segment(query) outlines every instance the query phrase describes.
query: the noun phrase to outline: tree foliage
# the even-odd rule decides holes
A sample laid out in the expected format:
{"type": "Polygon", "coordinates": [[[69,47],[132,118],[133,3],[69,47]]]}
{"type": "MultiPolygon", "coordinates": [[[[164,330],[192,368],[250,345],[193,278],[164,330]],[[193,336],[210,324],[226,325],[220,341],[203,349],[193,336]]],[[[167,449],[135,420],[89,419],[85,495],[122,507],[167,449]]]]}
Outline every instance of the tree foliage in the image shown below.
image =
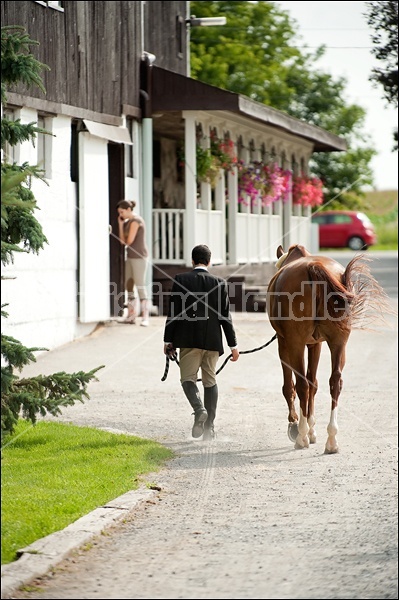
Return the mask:
{"type": "Polygon", "coordinates": [[[205,82],[243,95],[324,129],[345,139],[350,150],[345,153],[314,153],[310,167],[312,173],[323,181],[326,190],[325,201],[336,206],[356,206],[365,186],[374,184],[370,162],[376,152],[363,132],[366,112],[361,106],[346,103],[344,99],[346,81],[342,78],[334,79],[329,73],[324,73],[315,65],[326,49],[322,46],[314,51],[298,48],[301,41],[297,33],[296,22],[274,2],[220,1],[195,1],[190,3],[192,14],[198,17],[226,16],[226,26],[192,28],[190,33],[191,43],[191,76],[205,82]]]}
{"type": "MultiPolygon", "coordinates": [[[[1,424],[2,438],[12,433],[20,415],[35,423],[38,414],[44,416],[47,412],[53,415],[59,415],[62,407],[71,405],[88,397],[87,386],[90,381],[96,378],[95,373],[102,367],[98,367],[87,373],[81,371],[73,374],[62,372],[51,375],[22,378],[15,373],[36,360],[34,352],[45,350],[39,347],[27,348],[20,341],[2,333],[1,338],[2,365],[1,370],[1,424]]],[[[42,178],[42,172],[37,166],[10,164],[5,151],[7,145],[11,146],[28,141],[34,143],[37,133],[46,133],[33,123],[23,124],[20,120],[12,121],[2,117],[1,122],[1,143],[2,153],[1,176],[1,263],[6,265],[13,261],[14,252],[29,252],[38,253],[48,241],[34,214],[38,207],[31,189],[31,178],[42,178]]],[[[30,46],[38,44],[31,40],[22,27],[7,26],[1,29],[1,46],[2,104],[7,105],[7,86],[22,82],[28,86],[35,85],[45,92],[39,72],[47,67],[38,62],[30,53],[30,46]]],[[[1,316],[7,318],[7,314],[4,310],[6,305],[2,305],[1,316]]]]}
{"type": "MultiPolygon", "coordinates": [[[[385,66],[374,68],[369,79],[382,87],[386,101],[391,105],[398,108],[398,1],[392,0],[386,1],[366,2],[367,8],[367,23],[373,31],[371,38],[374,47],[372,52],[376,59],[385,66]]],[[[394,133],[395,145],[395,150],[398,150],[398,132],[396,128],[394,133]]]]}

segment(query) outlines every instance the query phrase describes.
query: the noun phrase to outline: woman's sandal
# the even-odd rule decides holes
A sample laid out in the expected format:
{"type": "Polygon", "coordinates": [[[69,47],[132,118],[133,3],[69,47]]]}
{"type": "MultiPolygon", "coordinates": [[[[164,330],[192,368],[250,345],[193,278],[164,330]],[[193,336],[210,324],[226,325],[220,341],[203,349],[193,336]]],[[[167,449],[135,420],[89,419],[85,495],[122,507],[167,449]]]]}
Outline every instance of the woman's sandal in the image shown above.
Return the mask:
{"type": "Polygon", "coordinates": [[[135,316],[127,316],[122,322],[122,323],[129,324],[135,324],[136,318],[135,316]]]}

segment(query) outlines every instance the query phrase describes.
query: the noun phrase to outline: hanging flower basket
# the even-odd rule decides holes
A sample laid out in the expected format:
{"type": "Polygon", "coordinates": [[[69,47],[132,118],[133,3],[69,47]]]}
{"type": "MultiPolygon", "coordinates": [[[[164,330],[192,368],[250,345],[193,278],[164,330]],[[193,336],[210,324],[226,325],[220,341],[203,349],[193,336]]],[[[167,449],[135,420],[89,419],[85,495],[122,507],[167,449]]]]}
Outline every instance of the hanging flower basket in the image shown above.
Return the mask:
{"type": "Polygon", "coordinates": [[[263,207],[269,206],[273,203],[281,199],[285,202],[288,200],[291,189],[291,175],[290,171],[283,169],[276,163],[267,164],[259,161],[246,165],[241,161],[238,165],[238,182],[239,202],[243,204],[248,204],[248,198],[252,207],[260,202],[263,207]]]}
{"type": "Polygon", "coordinates": [[[303,175],[301,176],[294,176],[292,184],[293,204],[314,207],[319,206],[323,204],[323,183],[319,178],[303,175]]]}
{"type": "Polygon", "coordinates": [[[211,183],[212,186],[216,185],[220,169],[218,161],[212,156],[210,148],[202,148],[200,144],[197,144],[196,149],[196,164],[197,180],[200,182],[206,182],[211,183]]]}
{"type": "Polygon", "coordinates": [[[219,167],[227,171],[231,171],[234,166],[237,165],[238,161],[233,140],[230,139],[226,140],[222,140],[212,133],[210,137],[210,148],[212,156],[218,161],[219,167]]]}
{"type": "MultiPolygon", "coordinates": [[[[197,141],[196,150],[196,165],[197,181],[210,183],[213,189],[219,180],[221,169],[229,171],[236,165],[238,160],[235,153],[234,142],[231,140],[221,140],[214,133],[210,137],[210,148],[203,148],[200,142],[202,138],[197,141]]],[[[180,163],[183,165],[185,162],[184,152],[180,151],[179,156],[180,163]]]]}

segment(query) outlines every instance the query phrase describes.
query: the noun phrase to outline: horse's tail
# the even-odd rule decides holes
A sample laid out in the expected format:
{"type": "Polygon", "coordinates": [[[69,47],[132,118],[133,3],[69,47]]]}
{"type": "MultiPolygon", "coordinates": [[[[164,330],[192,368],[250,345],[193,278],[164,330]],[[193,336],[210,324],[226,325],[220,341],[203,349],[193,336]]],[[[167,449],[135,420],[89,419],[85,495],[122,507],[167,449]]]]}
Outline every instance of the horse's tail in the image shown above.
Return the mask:
{"type": "Polygon", "coordinates": [[[371,324],[377,322],[386,323],[385,318],[389,314],[396,314],[386,293],[371,273],[369,265],[371,258],[360,255],[356,255],[350,262],[346,268],[343,277],[343,282],[346,287],[352,289],[354,296],[351,306],[351,323],[352,327],[360,329],[370,328],[371,324]]]}
{"type": "Polygon", "coordinates": [[[314,291],[316,302],[316,312],[318,317],[328,318],[328,317],[347,323],[352,313],[352,307],[355,297],[350,278],[345,276],[346,271],[340,278],[334,275],[322,262],[316,260],[308,265],[308,275],[311,282],[321,284],[315,286],[314,291]]]}
{"type": "Polygon", "coordinates": [[[330,316],[338,317],[345,310],[352,328],[364,329],[370,326],[371,322],[383,319],[386,314],[394,312],[387,296],[383,289],[372,275],[368,264],[371,259],[358,254],[348,264],[340,280],[329,272],[321,263],[317,261],[310,265],[308,269],[311,281],[323,282],[327,296],[323,296],[323,301],[328,298],[327,305],[330,316]]]}

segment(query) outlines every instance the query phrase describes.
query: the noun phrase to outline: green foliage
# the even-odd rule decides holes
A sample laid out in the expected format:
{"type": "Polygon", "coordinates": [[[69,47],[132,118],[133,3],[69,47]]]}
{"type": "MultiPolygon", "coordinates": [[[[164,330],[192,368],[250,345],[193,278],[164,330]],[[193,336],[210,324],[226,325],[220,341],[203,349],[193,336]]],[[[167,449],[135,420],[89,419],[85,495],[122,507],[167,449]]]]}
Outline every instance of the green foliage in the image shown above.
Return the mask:
{"type": "Polygon", "coordinates": [[[374,46],[372,52],[376,59],[384,64],[384,68],[374,68],[370,79],[380,84],[383,88],[385,97],[388,103],[396,107],[398,106],[398,0],[388,0],[388,1],[366,2],[368,12],[367,19],[368,24],[373,30],[371,37],[374,46]]]}
{"type": "Polygon", "coordinates": [[[346,82],[343,78],[334,79],[331,75],[321,72],[316,63],[326,50],[322,47],[313,52],[299,49],[296,22],[274,2],[216,1],[190,2],[190,12],[198,17],[226,16],[226,26],[207,28],[193,28],[190,33],[191,39],[191,64],[192,76],[205,82],[249,97],[344,138],[347,142],[349,150],[345,153],[319,153],[312,155],[311,174],[322,180],[325,188],[325,204],[339,197],[342,205],[349,206],[364,186],[372,185],[373,177],[370,162],[376,152],[363,133],[365,110],[357,105],[349,105],[343,100],[346,82]]]}
{"type": "Polygon", "coordinates": [[[196,149],[196,159],[197,177],[199,181],[206,181],[210,180],[210,174],[214,165],[214,158],[211,152],[211,148],[202,148],[200,144],[197,144],[196,149]]]}
{"type": "Polygon", "coordinates": [[[54,422],[39,422],[33,427],[28,421],[20,420],[13,435],[2,451],[2,515],[1,519],[2,537],[2,564],[15,561],[17,551],[39,539],[65,527],[89,512],[126,492],[139,487],[145,474],[157,472],[165,461],[173,457],[172,451],[156,442],[127,435],[107,432],[92,428],[54,422]]]}
{"type": "Polygon", "coordinates": [[[363,210],[374,224],[378,241],[377,245],[372,247],[372,250],[387,249],[397,250],[398,246],[398,194],[397,190],[386,190],[380,191],[374,190],[366,193],[363,210]]]}
{"type": "Polygon", "coordinates": [[[40,45],[37,41],[31,40],[25,29],[21,26],[5,26],[1,28],[1,100],[2,104],[6,103],[7,98],[6,93],[6,88],[18,83],[23,83],[28,87],[35,86],[40,88],[44,94],[45,90],[40,73],[44,70],[50,70],[49,66],[41,63],[35,58],[31,52],[31,47],[40,45]]]}
{"type": "Polygon", "coordinates": [[[40,171],[35,167],[25,164],[21,166],[3,164],[1,186],[2,191],[1,212],[1,260],[3,264],[8,264],[13,261],[13,252],[29,252],[38,253],[47,241],[40,224],[34,215],[34,211],[38,209],[33,193],[25,183],[33,176],[40,178],[40,171]]]}
{"type": "MultiPolygon", "coordinates": [[[[62,407],[71,405],[88,397],[87,388],[89,382],[96,379],[95,373],[102,367],[96,368],[87,373],[81,372],[69,374],[62,372],[51,375],[28,378],[20,378],[14,373],[36,359],[33,353],[46,348],[27,348],[19,341],[9,336],[1,334],[1,354],[2,358],[1,377],[1,431],[2,439],[12,434],[21,414],[35,424],[37,414],[44,415],[48,413],[55,416],[60,414],[62,407]]],[[[37,253],[48,243],[41,226],[35,216],[35,212],[38,208],[36,200],[31,190],[31,178],[43,179],[43,173],[37,166],[9,164],[5,155],[1,168],[1,263],[6,265],[13,261],[14,252],[24,252],[37,253]]],[[[2,102],[6,103],[6,85],[11,85],[21,82],[28,86],[36,85],[45,92],[39,73],[47,67],[38,62],[29,52],[30,46],[36,45],[21,27],[2,27],[1,43],[2,102]]],[[[43,129],[35,127],[33,123],[23,124],[18,120],[14,122],[1,118],[1,141],[3,151],[7,142],[11,146],[28,141],[34,142],[37,133],[44,133],[43,129]]],[[[2,317],[7,319],[7,313],[1,310],[2,317]]]]}
{"type": "MultiPolygon", "coordinates": [[[[382,86],[385,98],[388,104],[398,107],[398,0],[389,0],[388,1],[366,2],[367,10],[366,14],[368,25],[372,28],[373,32],[371,36],[373,47],[372,54],[385,66],[378,68],[374,68],[370,77],[370,81],[374,81],[378,85],[382,86]]],[[[393,150],[398,151],[398,131],[397,127],[393,132],[394,143],[393,150]]]]}

